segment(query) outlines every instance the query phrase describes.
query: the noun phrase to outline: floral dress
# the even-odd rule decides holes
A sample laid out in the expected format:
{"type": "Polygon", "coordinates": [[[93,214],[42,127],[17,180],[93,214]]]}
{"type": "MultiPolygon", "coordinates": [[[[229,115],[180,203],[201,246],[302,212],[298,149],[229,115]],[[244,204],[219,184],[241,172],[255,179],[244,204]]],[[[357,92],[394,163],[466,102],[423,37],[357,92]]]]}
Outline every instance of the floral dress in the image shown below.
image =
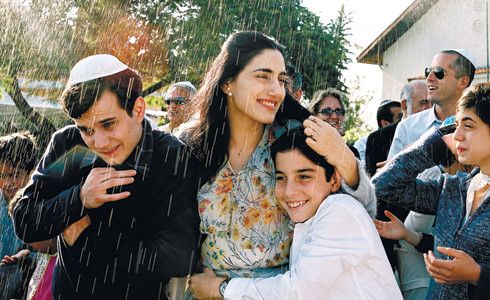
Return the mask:
{"type": "Polygon", "coordinates": [[[268,277],[284,272],[287,267],[288,257],[292,231],[288,226],[289,222],[287,215],[280,207],[275,199],[275,170],[270,154],[270,129],[267,125],[263,136],[247,164],[239,172],[234,171],[228,163],[208,182],[201,188],[198,194],[199,212],[201,219],[200,230],[207,236],[202,246],[201,256],[204,265],[213,269],[219,275],[233,277],[268,277]]]}

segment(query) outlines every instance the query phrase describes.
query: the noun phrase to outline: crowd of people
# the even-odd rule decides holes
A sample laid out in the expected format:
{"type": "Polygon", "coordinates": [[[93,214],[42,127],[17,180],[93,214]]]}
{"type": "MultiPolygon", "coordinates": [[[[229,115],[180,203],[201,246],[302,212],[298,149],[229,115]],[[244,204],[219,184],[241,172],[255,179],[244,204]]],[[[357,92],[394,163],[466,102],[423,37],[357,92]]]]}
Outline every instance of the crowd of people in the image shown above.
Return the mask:
{"type": "Polygon", "coordinates": [[[490,152],[485,141],[490,142],[490,83],[471,85],[476,66],[468,50],[456,49],[439,51],[425,71],[426,80],[413,80],[402,87],[400,101],[382,100],[377,111],[378,130],[349,146],[344,140],[348,96],[332,87],[315,92],[308,109],[300,104],[302,79],[299,69],[288,63],[284,45],[259,32],[241,31],[229,36],[196,89],[191,82],[175,82],[168,87],[165,98],[168,123],[160,128],[145,116],[146,103],[141,94],[143,85],[139,73],[109,54],[89,55],[74,65],[59,102],[74,124],[56,131],[46,149],[38,149],[34,138],[25,132],[0,137],[0,224],[2,232],[0,278],[1,297],[8,299],[442,299],[488,299],[490,295],[490,193],[490,152]]]}

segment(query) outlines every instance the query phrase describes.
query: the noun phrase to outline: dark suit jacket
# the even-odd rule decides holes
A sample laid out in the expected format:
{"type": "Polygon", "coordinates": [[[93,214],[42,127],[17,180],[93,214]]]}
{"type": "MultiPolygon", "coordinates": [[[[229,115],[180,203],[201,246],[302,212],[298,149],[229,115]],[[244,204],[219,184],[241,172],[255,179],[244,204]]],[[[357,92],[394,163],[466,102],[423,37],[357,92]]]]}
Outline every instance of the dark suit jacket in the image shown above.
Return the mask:
{"type": "Polygon", "coordinates": [[[394,124],[391,124],[385,127],[379,129],[371,133],[368,137],[366,145],[366,154],[365,152],[366,168],[369,176],[373,176],[376,172],[376,163],[384,161],[387,159],[389,151],[395,132],[398,123],[394,124]]]}

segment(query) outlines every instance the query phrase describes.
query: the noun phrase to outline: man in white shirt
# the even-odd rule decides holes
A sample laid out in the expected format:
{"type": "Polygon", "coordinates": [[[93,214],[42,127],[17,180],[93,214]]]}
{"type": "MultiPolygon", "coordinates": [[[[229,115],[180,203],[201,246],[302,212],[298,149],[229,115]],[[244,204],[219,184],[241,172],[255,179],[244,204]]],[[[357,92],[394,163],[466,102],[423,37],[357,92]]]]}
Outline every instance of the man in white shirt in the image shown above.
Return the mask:
{"type": "MultiPolygon", "coordinates": [[[[425,110],[408,117],[400,122],[395,132],[394,138],[388,156],[388,161],[405,148],[414,142],[426,132],[432,128],[438,128],[446,118],[454,115],[457,103],[465,88],[471,84],[475,71],[474,60],[467,50],[463,49],[441,51],[435,55],[430,66],[425,69],[425,73],[428,91],[428,100],[434,104],[433,108],[425,110]]],[[[400,283],[404,299],[425,299],[429,285],[430,277],[425,268],[422,254],[415,249],[413,245],[400,241],[401,248],[397,250],[398,256],[400,283]]],[[[431,233],[434,220],[434,216],[420,214],[411,211],[405,221],[405,226],[418,232],[431,233]]],[[[419,176],[428,177],[440,176],[441,172],[437,166],[426,171],[419,176]]]]}

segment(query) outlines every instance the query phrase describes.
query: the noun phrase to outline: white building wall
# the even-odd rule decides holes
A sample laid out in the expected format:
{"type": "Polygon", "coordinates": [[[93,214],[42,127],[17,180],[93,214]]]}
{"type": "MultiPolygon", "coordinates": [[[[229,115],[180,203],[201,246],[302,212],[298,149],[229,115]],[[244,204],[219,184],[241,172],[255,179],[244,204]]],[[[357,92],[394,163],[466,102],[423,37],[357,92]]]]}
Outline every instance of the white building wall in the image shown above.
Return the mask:
{"type": "MultiPolygon", "coordinates": [[[[400,91],[409,78],[423,76],[425,66],[429,66],[434,55],[441,50],[453,48],[467,48],[475,57],[477,69],[486,66],[486,42],[485,0],[439,0],[431,9],[388,49],[384,52],[383,65],[383,84],[382,95],[383,99],[392,99],[399,100],[400,91]]],[[[485,81],[487,76],[482,74],[475,77],[473,83],[485,81]]]]}

